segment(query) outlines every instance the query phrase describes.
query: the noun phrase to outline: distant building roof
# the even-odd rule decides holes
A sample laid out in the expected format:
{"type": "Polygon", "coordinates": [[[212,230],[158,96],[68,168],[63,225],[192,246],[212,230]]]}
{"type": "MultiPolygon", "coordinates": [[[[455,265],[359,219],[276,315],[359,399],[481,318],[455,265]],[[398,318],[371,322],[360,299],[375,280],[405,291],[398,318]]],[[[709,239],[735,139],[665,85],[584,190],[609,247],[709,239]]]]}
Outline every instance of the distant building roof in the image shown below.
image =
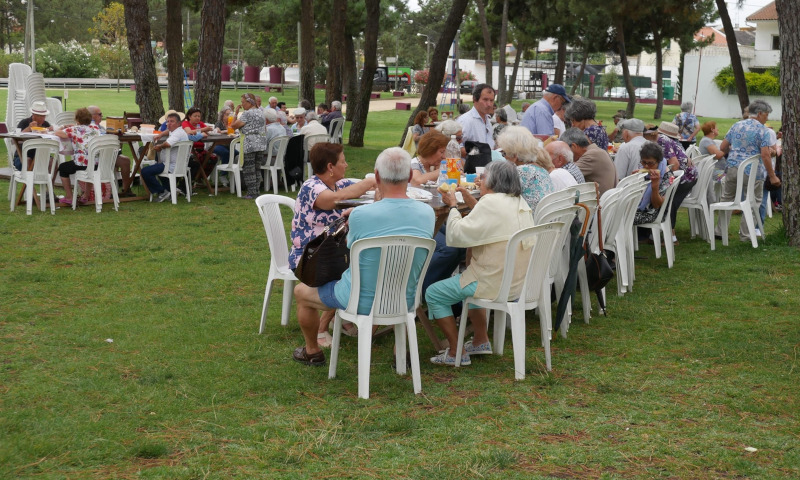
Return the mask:
{"type": "Polygon", "coordinates": [[[776,4],[773,0],[773,2],[767,5],[746,18],[746,21],[750,22],[757,21],[761,21],[778,20],[777,10],[776,8],[776,4]]]}
{"type": "MultiPolygon", "coordinates": [[[[726,37],[723,32],[720,31],[712,27],[706,26],[703,27],[695,33],[694,37],[696,41],[699,41],[707,39],[713,36],[714,40],[713,39],[712,45],[721,46],[727,45],[726,41],[726,37]]],[[[738,36],[737,39],[738,42],[738,36]]]]}
{"type": "Polygon", "coordinates": [[[740,30],[735,31],[735,35],[738,44],[746,46],[755,46],[755,33],[751,31],[740,30]]]}

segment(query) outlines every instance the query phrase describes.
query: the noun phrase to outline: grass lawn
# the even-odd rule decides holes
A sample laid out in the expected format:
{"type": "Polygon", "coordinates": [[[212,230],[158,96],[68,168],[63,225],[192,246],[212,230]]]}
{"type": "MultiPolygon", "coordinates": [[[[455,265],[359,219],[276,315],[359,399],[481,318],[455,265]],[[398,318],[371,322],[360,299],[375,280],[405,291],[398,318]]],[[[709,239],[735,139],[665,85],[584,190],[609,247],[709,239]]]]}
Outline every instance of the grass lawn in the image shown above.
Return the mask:
{"type": "MultiPolygon", "coordinates": [[[[546,372],[536,316],[529,316],[525,381],[514,382],[510,339],[504,357],[477,357],[471,366],[456,370],[422,362],[423,394],[414,396],[410,377],[399,377],[391,371],[392,337],[374,341],[370,401],[357,400],[356,340],[344,337],[337,379],[327,380],[327,370],[300,366],[289,355],[303,340],[293,312],[288,328],[280,326],[280,289],[274,289],[265,334],[256,334],[270,255],[255,204],[224,193],[212,198],[202,190],[187,204],[129,202],[96,214],[91,207],[26,216],[23,209],[0,213],[3,260],[0,270],[0,478],[438,478],[800,478],[798,358],[800,347],[800,253],[786,245],[779,216],[766,221],[767,238],[756,250],[736,239],[736,218],[731,227],[731,245],[712,252],[703,240],[690,240],[686,213],[678,214],[676,262],[671,270],[643,244],[633,292],[618,298],[614,281],[608,286],[609,317],[594,316],[589,326],[576,318],[566,339],[553,337],[553,372],[546,372]]],[[[365,149],[345,149],[352,177],[368,172],[378,151],[397,142],[408,112],[370,113],[365,149]]],[[[609,120],[619,104],[600,102],[601,118],[609,120]]],[[[428,338],[419,328],[421,356],[433,354],[428,338]]],[[[90,92],[107,114],[109,92],[90,92]]],[[[0,191],[7,191],[8,181],[0,179],[0,191]]]]}

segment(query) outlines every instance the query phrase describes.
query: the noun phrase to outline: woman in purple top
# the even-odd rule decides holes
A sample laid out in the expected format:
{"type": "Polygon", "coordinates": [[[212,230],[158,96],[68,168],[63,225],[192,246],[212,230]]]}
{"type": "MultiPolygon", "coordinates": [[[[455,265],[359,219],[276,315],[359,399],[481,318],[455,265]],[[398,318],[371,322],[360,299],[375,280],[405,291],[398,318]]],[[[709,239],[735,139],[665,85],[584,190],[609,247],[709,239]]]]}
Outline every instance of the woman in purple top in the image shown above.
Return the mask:
{"type": "Polygon", "coordinates": [[[590,141],[605,151],[608,151],[609,138],[604,128],[596,122],[595,118],[596,114],[596,106],[594,102],[585,98],[574,98],[572,102],[566,106],[566,117],[571,122],[572,126],[581,129],[590,141]]]}
{"type": "MultiPolygon", "coordinates": [[[[345,178],[345,171],[348,165],[345,159],[342,144],[316,143],[309,152],[309,159],[314,175],[304,182],[299,191],[295,205],[295,214],[292,221],[291,237],[292,247],[289,257],[289,267],[295,269],[307,243],[322,233],[325,227],[345,214],[345,210],[335,208],[338,201],[359,197],[376,186],[375,178],[369,178],[357,183],[345,178]]],[[[318,341],[323,346],[330,346],[331,337],[328,332],[328,325],[333,315],[327,315],[320,323],[318,341]]]]}

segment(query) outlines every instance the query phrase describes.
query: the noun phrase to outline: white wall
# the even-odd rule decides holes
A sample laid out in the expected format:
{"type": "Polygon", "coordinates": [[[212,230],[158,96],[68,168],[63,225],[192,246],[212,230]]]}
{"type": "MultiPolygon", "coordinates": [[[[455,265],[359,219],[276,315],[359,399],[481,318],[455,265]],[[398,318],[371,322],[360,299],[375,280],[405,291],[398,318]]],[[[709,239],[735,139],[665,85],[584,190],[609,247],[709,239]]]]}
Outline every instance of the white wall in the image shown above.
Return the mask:
{"type": "MultiPolygon", "coordinates": [[[[721,92],[714,82],[713,79],[720,70],[730,65],[730,58],[726,47],[707,47],[702,49],[702,57],[699,50],[694,50],[685,56],[684,72],[683,101],[690,101],[694,103],[696,115],[701,116],[727,118],[741,118],[741,111],[737,96],[721,92]]],[[[768,119],[779,121],[782,113],[780,97],[767,97],[750,95],[750,100],[763,99],[774,108],[768,119]]],[[[753,60],[754,52],[752,48],[740,46],[743,66],[746,71],[753,60]]]]}
{"type": "Polygon", "coordinates": [[[758,21],[757,26],[755,40],[755,56],[753,64],[754,67],[770,67],[776,65],[780,59],[780,50],[772,50],[772,38],[779,34],[778,21],[758,21]]]}

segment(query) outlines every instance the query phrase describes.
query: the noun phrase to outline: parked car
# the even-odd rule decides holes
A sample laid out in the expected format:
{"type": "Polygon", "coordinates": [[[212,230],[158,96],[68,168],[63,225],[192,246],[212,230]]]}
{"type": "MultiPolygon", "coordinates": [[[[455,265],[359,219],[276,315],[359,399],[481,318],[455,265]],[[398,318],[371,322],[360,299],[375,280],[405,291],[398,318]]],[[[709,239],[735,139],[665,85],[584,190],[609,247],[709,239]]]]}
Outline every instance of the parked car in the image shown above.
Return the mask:
{"type": "Polygon", "coordinates": [[[615,87],[608,91],[604,92],[603,97],[606,98],[627,98],[628,96],[627,89],[624,87],[615,87]]]}
{"type": "Polygon", "coordinates": [[[652,88],[638,88],[634,91],[637,98],[648,99],[656,99],[657,95],[656,89],[652,88]]]}
{"type": "Polygon", "coordinates": [[[478,84],[480,82],[473,80],[466,80],[461,83],[460,88],[460,93],[465,94],[472,94],[474,89],[478,84]]]}

